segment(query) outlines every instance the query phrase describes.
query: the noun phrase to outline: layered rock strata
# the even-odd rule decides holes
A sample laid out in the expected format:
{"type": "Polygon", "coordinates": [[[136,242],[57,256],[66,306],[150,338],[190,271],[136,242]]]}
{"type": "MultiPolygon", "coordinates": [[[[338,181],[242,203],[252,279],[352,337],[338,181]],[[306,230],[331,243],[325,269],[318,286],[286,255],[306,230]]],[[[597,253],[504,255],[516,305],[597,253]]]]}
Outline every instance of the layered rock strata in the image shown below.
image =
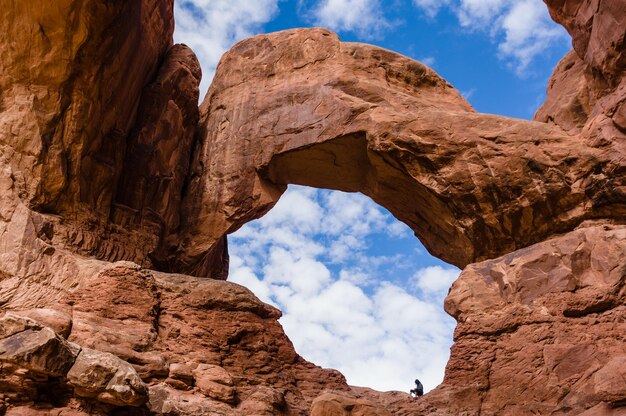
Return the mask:
{"type": "Polygon", "coordinates": [[[335,34],[324,29],[294,30],[243,40],[224,56],[205,101],[197,108],[200,67],[191,49],[172,43],[172,0],[120,2],[60,0],[53,5],[37,0],[3,5],[0,30],[9,41],[0,46],[0,403],[0,412],[9,415],[413,415],[624,414],[626,403],[626,286],[626,103],[625,70],[626,4],[622,2],[547,0],[550,14],[572,34],[574,48],[555,69],[545,102],[531,122],[477,113],[450,84],[421,63],[373,46],[340,42],[335,34]],[[315,366],[299,357],[277,321],[281,313],[238,285],[206,278],[225,278],[228,265],[226,234],[269,211],[290,183],[365,193],[409,225],[432,253],[465,269],[446,298],[445,307],[458,323],[444,383],[418,401],[401,392],[382,392],[348,386],[340,373],[315,366]]]}

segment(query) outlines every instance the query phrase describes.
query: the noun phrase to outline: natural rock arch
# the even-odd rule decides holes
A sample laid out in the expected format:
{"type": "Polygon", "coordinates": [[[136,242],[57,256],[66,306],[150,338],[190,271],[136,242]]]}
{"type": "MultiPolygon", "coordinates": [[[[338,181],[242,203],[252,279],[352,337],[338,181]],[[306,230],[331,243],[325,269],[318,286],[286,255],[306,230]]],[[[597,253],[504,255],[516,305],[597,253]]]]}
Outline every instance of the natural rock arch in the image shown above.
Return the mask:
{"type": "Polygon", "coordinates": [[[241,42],[224,55],[201,110],[199,141],[183,211],[185,220],[177,267],[196,275],[214,275],[223,246],[223,236],[271,209],[289,182],[365,193],[411,227],[432,254],[458,266],[499,256],[573,228],[587,218],[614,217],[625,208],[623,202],[611,196],[612,191],[603,185],[606,172],[620,167],[619,158],[553,125],[476,113],[453,87],[426,66],[395,53],[369,45],[340,42],[335,33],[322,29],[301,29],[254,37],[241,42]]]}

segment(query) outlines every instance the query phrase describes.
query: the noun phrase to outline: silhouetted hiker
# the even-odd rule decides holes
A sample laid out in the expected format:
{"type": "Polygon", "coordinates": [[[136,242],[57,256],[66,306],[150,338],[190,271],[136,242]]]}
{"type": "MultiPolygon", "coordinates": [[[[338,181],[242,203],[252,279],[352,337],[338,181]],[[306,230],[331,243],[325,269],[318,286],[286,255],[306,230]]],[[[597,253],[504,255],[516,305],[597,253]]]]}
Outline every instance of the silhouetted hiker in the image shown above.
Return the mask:
{"type": "Polygon", "coordinates": [[[422,383],[417,379],[416,378],[415,383],[416,387],[414,389],[410,390],[410,395],[415,397],[416,398],[421,396],[424,394],[423,387],[422,383]]]}

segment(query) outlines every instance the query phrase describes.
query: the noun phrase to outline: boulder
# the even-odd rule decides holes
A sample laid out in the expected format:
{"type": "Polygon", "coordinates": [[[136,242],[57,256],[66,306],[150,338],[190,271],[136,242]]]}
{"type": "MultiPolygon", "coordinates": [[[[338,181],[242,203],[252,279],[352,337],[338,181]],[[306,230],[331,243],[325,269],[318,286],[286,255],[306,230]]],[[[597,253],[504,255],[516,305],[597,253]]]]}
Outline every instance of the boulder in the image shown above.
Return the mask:
{"type": "Polygon", "coordinates": [[[67,374],[67,381],[75,390],[75,394],[81,397],[92,397],[102,402],[120,406],[140,406],[148,401],[148,389],[131,365],[111,354],[93,350],[83,347],[73,366],[67,374]]]}
{"type": "Polygon", "coordinates": [[[6,362],[17,365],[33,371],[54,377],[64,377],[74,364],[80,350],[77,345],[69,343],[51,329],[43,326],[31,319],[7,312],[4,317],[0,318],[0,362],[6,362]]]}
{"type": "Polygon", "coordinates": [[[214,399],[227,403],[235,403],[235,391],[233,387],[233,378],[225,369],[216,365],[200,364],[192,371],[195,379],[195,386],[204,394],[214,399]]]}
{"type": "Polygon", "coordinates": [[[66,339],[69,337],[72,329],[72,316],[60,310],[48,308],[36,308],[22,311],[19,311],[19,315],[27,317],[39,323],[44,326],[47,326],[66,339]]]}

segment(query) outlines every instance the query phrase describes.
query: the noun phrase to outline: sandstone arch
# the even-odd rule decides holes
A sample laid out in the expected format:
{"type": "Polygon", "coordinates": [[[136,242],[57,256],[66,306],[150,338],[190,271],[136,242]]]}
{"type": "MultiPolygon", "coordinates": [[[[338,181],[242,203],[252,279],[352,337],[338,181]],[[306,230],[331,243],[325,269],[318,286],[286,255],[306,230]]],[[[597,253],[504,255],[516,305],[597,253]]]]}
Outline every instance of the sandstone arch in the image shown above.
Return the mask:
{"type": "Polygon", "coordinates": [[[199,276],[215,273],[216,244],[228,233],[271,209],[288,182],[363,192],[410,226],[432,254],[460,267],[476,261],[492,258],[569,230],[589,218],[619,218],[624,211],[624,201],[615,197],[604,181],[608,172],[620,169],[623,160],[554,125],[477,113],[450,84],[424,65],[387,50],[368,45],[340,42],[335,33],[322,29],[301,29],[254,37],[239,43],[223,57],[212,85],[201,108],[198,150],[192,163],[192,176],[183,209],[184,225],[178,267],[199,276]]]}

